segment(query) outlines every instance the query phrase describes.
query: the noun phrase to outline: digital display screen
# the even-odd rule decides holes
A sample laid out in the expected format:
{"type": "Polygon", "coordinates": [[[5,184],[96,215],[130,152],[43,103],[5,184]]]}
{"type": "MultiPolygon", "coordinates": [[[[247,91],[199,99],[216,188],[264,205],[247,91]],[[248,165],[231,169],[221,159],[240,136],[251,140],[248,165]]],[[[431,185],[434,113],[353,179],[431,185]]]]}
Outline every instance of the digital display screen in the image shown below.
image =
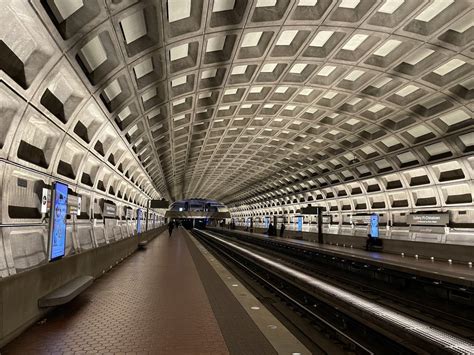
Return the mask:
{"type": "Polygon", "coordinates": [[[142,209],[138,209],[137,212],[137,233],[141,233],[141,225],[142,213],[142,209]]]}
{"type": "Polygon", "coordinates": [[[302,216],[298,216],[297,219],[297,231],[300,232],[302,231],[303,223],[303,218],[302,216]]]}
{"type": "Polygon", "coordinates": [[[375,238],[379,237],[379,215],[377,214],[372,214],[370,218],[370,231],[371,237],[375,238]]]}
{"type": "Polygon", "coordinates": [[[66,238],[66,222],[67,214],[68,192],[68,186],[64,184],[56,182],[53,187],[53,195],[51,211],[50,240],[50,260],[51,260],[65,256],[66,238]]]}

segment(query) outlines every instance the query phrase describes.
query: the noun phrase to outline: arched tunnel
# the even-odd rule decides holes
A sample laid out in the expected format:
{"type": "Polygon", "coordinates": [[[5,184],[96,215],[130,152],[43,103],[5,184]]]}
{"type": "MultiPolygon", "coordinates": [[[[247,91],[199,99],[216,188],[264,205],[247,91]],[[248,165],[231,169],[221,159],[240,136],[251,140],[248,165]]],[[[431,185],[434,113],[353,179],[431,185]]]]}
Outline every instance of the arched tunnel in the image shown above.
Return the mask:
{"type": "MultiPolygon", "coordinates": [[[[140,275],[128,287],[136,292],[150,283],[149,294],[135,294],[140,301],[166,290],[145,265],[150,259],[158,270],[187,268],[176,280],[199,274],[203,283],[187,293],[186,285],[176,286],[175,292],[200,295],[212,322],[195,328],[215,330],[215,348],[196,341],[207,337],[200,333],[182,342],[147,343],[139,347],[117,330],[120,346],[104,345],[95,351],[129,352],[138,349],[151,353],[332,353],[357,349],[355,353],[386,351],[435,351],[440,347],[474,351],[472,332],[474,328],[474,202],[474,4],[467,0],[0,0],[0,349],[6,354],[62,351],[46,334],[59,334],[61,313],[68,314],[68,303],[81,314],[108,314],[115,325],[114,311],[97,306],[106,289],[116,289],[120,279],[132,280],[127,268],[140,275]],[[310,264],[327,252],[339,265],[320,265],[323,274],[337,268],[349,278],[373,280],[386,295],[392,287],[421,296],[435,309],[469,320],[448,334],[460,338],[448,346],[418,335],[413,344],[386,334],[397,333],[394,321],[382,340],[374,341],[382,325],[367,326],[368,331],[350,333],[348,320],[327,330],[336,341],[328,345],[319,332],[329,321],[307,334],[281,310],[273,324],[284,332],[273,337],[249,312],[234,327],[246,330],[239,345],[226,317],[249,305],[212,279],[206,247],[236,279],[257,277],[233,270],[239,262],[255,275],[265,261],[251,267],[249,260],[266,248],[282,248],[276,240],[297,245],[268,253],[268,271],[283,253],[292,253],[302,244],[319,251],[310,264]],[[370,276],[341,265],[347,260],[375,268],[370,276]],[[180,253],[188,249],[181,262],[158,253],[175,246],[180,253]],[[258,243],[274,242],[249,249],[255,236],[258,243]],[[26,347],[30,334],[39,340],[26,347]],[[199,229],[190,221],[200,218],[199,229]],[[296,350],[290,351],[283,344],[292,344],[296,350]],[[455,307],[467,307],[464,315],[455,307]],[[51,318],[45,325],[33,324],[51,318]]],[[[178,319],[207,318],[189,308],[178,319]]],[[[139,301],[145,314],[161,314],[159,310],[139,301]]],[[[64,351],[88,351],[79,340],[64,351]]],[[[347,318],[360,323],[360,315],[343,313],[335,323],[347,318]]],[[[268,290],[256,296],[265,309],[268,290]]],[[[267,287],[254,280],[246,283],[249,289],[267,287]]],[[[446,331],[443,321],[422,320],[446,331]]],[[[147,333],[147,324],[158,324],[151,318],[137,328],[147,333]]],[[[64,326],[72,333],[79,319],[64,326]]],[[[126,309],[129,301],[113,300],[126,309]]],[[[182,337],[190,334],[181,322],[182,337]]],[[[139,306],[126,321],[140,314],[139,306]]],[[[173,306],[163,304],[164,314],[173,306]]],[[[181,300],[191,308],[191,300],[181,300]]]]}

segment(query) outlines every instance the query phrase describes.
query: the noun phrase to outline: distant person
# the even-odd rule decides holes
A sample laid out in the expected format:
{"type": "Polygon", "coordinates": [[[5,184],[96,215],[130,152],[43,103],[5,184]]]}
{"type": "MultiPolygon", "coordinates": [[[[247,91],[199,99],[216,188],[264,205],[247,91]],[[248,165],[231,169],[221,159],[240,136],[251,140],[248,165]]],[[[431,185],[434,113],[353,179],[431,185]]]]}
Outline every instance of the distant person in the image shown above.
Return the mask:
{"type": "Polygon", "coordinates": [[[283,238],[284,237],[285,225],[283,222],[281,225],[279,236],[281,238],[283,238]]]}
{"type": "Polygon", "coordinates": [[[171,220],[168,224],[169,237],[171,237],[173,230],[174,226],[174,222],[172,221],[171,220]]]}
{"type": "Polygon", "coordinates": [[[268,236],[273,236],[274,234],[274,227],[272,223],[270,221],[270,224],[269,224],[267,232],[268,236]]]}
{"type": "Polygon", "coordinates": [[[179,220],[175,220],[175,227],[178,228],[180,224],[179,220]]]}
{"type": "Polygon", "coordinates": [[[366,249],[368,252],[373,244],[373,239],[370,233],[367,235],[366,244],[366,249]]]}

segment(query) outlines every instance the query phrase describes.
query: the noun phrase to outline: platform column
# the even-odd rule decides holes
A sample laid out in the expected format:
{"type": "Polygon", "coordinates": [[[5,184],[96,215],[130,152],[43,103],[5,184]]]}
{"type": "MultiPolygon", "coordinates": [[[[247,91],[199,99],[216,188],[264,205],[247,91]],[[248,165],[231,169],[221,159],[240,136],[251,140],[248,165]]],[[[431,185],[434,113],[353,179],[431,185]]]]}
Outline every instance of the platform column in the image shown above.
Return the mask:
{"type": "Polygon", "coordinates": [[[148,218],[150,206],[150,202],[152,201],[148,200],[147,203],[146,214],[145,229],[147,232],[148,230],[148,218]]]}
{"type": "Polygon", "coordinates": [[[318,218],[318,223],[317,221],[318,229],[318,242],[322,244],[324,243],[323,232],[323,223],[322,208],[319,207],[317,212],[318,218]]]}

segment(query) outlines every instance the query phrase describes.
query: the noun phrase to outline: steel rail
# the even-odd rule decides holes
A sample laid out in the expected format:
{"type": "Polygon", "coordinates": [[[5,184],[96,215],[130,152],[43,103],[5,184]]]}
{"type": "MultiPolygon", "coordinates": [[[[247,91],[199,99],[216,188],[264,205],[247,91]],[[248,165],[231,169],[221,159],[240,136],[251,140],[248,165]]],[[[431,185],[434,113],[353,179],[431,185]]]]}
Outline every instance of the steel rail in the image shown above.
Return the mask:
{"type": "Polygon", "coordinates": [[[299,280],[315,288],[324,292],[332,297],[348,304],[384,322],[399,328],[404,331],[446,350],[454,353],[465,354],[474,354],[474,343],[469,340],[432,326],[418,320],[385,307],[354,294],[332,285],[317,278],[299,271],[260,255],[240,246],[204,231],[200,230],[200,232],[229,246],[259,261],[299,280]]]}
{"type": "Polygon", "coordinates": [[[277,286],[270,282],[248,267],[227,252],[221,250],[220,252],[227,256],[231,260],[249,273],[257,278],[263,283],[272,289],[278,294],[283,297],[287,299],[302,309],[306,312],[329,328],[340,336],[347,340],[350,343],[361,349],[361,350],[370,355],[374,354],[371,350],[367,348],[349,335],[348,335],[314,312],[295,298],[287,293],[283,291],[277,286]]]}

